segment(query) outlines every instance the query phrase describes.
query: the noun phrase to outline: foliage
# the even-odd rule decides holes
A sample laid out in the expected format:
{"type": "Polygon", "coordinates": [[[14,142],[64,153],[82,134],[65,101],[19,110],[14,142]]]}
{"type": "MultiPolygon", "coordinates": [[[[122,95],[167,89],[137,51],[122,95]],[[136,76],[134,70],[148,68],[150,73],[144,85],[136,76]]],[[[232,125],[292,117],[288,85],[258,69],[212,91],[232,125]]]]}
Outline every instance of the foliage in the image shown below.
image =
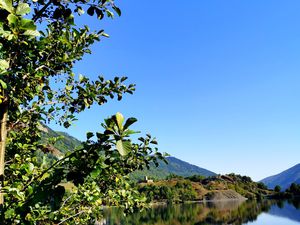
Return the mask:
{"type": "Polygon", "coordinates": [[[234,174],[232,173],[228,175],[232,180],[234,184],[235,185],[229,185],[229,187],[237,192],[243,196],[249,199],[260,199],[273,193],[271,192],[273,191],[269,191],[267,187],[263,183],[259,182],[254,182],[250,177],[246,176],[242,176],[238,174],[234,174]]]}
{"type": "Polygon", "coordinates": [[[167,176],[166,179],[167,180],[171,180],[175,178],[182,179],[183,177],[175,174],[171,174],[167,176]]]}
{"type": "Polygon", "coordinates": [[[172,184],[165,183],[157,184],[143,185],[139,187],[139,191],[147,196],[148,196],[148,200],[153,201],[165,201],[173,203],[183,202],[185,201],[194,200],[197,198],[197,194],[195,190],[193,189],[192,184],[190,181],[182,179],[177,179],[175,183],[175,184],[170,185],[172,184]]]}
{"type": "Polygon", "coordinates": [[[221,175],[207,178],[196,175],[185,178],[172,175],[167,180],[161,180],[151,183],[139,183],[139,190],[147,196],[149,200],[156,201],[181,202],[188,201],[197,201],[206,199],[209,200],[216,197],[218,200],[231,199],[239,199],[240,195],[248,199],[259,200],[274,194],[274,192],[267,189],[261,189],[260,184],[252,181],[249,177],[233,174],[221,175]]]}
{"type": "MultiPolygon", "coordinates": [[[[108,129],[117,126],[115,116],[105,121],[107,122],[102,126],[108,128],[102,133],[96,133],[96,140],[92,140],[93,133],[87,133],[87,141],[83,143],[83,147],[72,152],[68,152],[62,159],[58,160],[53,164],[49,165],[44,161],[39,165],[37,158],[32,156],[28,151],[28,157],[25,162],[20,154],[15,154],[14,159],[7,171],[8,176],[15,179],[7,181],[5,189],[7,191],[5,213],[7,224],[19,221],[43,221],[43,224],[53,221],[57,222],[69,217],[69,215],[76,215],[73,220],[81,223],[93,221],[94,217],[98,215],[101,210],[103,204],[110,205],[124,206],[128,210],[142,206],[146,199],[137,192],[131,185],[127,175],[135,170],[148,165],[151,161],[155,161],[157,157],[161,158],[161,154],[156,152],[152,155],[152,150],[150,146],[155,142],[149,135],[137,144],[130,142],[131,148],[128,154],[122,156],[118,150],[115,137],[109,133],[108,129]],[[66,193],[65,188],[60,184],[64,181],[72,182],[75,186],[75,188],[66,193]]],[[[22,153],[26,152],[25,148],[22,153]]]]}
{"type": "Polygon", "coordinates": [[[264,183],[260,182],[258,184],[258,188],[264,189],[268,189],[268,188],[264,183]]]}
{"type": "Polygon", "coordinates": [[[205,179],[205,177],[200,175],[192,175],[194,176],[190,176],[185,179],[187,179],[194,182],[200,182],[205,179]]]}
{"type": "Polygon", "coordinates": [[[75,149],[83,144],[80,143],[82,142],[77,139],[69,135],[68,133],[64,132],[55,131],[45,125],[43,125],[41,136],[41,142],[47,144],[45,143],[49,143],[52,139],[52,143],[51,143],[56,150],[57,150],[57,154],[53,154],[57,156],[58,155],[64,154],[71,149],[75,149]]]}
{"type": "Polygon", "coordinates": [[[102,30],[91,32],[88,26],[78,27],[75,22],[85,12],[94,18],[114,17],[114,12],[120,15],[121,11],[112,0],[95,0],[91,1],[79,0],[62,1],[50,0],[28,1],[0,0],[0,131],[0,164],[1,194],[0,198],[1,210],[1,224],[60,224],[65,222],[69,224],[84,224],[93,223],[100,216],[103,204],[123,206],[128,212],[144,204],[145,198],[130,186],[127,175],[138,169],[147,168],[151,162],[157,163],[157,159],[164,159],[152,146],[158,143],[149,135],[139,139],[139,143],[132,143],[129,136],[136,133],[129,128],[137,120],[133,118],[126,119],[119,113],[109,118],[102,124],[104,131],[95,134],[88,132],[87,139],[79,148],[71,149],[59,157],[55,157],[50,162],[43,154],[51,151],[54,140],[42,137],[40,129],[42,124],[53,121],[67,128],[76,120],[76,115],[95,104],[101,105],[115,97],[120,101],[125,93],[132,94],[135,89],[133,84],[125,85],[126,77],[116,77],[109,81],[100,76],[94,81],[83,75],[76,76],[73,72],[73,65],[86,54],[91,53],[90,46],[108,35],[102,30]],[[74,184],[74,188],[68,190],[61,184],[67,181],[74,184]],[[3,194],[6,195],[3,203],[3,194]]]}
{"type": "Polygon", "coordinates": [[[286,192],[289,193],[294,196],[300,196],[300,184],[292,183],[288,189],[287,188],[286,192]]]}
{"type": "Polygon", "coordinates": [[[276,185],[274,189],[275,192],[280,192],[281,191],[281,187],[278,185],[276,185]]]}

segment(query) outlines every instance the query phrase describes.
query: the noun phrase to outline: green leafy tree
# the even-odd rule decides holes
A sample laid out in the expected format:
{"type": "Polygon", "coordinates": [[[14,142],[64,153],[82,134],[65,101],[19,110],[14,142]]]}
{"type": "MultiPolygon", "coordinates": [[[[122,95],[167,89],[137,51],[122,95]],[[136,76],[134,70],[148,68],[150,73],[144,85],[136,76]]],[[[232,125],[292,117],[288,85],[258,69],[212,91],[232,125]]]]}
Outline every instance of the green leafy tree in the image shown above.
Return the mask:
{"type": "Polygon", "coordinates": [[[260,182],[258,182],[257,185],[258,188],[262,189],[266,189],[267,191],[268,188],[264,183],[260,182]]]}
{"type": "Polygon", "coordinates": [[[276,185],[274,189],[275,192],[280,192],[281,191],[281,187],[278,185],[276,185]]]}
{"type": "Polygon", "coordinates": [[[100,216],[102,204],[122,206],[129,211],[144,204],[145,198],[131,187],[127,175],[135,170],[148,167],[149,163],[163,157],[153,146],[158,143],[149,135],[135,143],[130,140],[130,135],[136,133],[129,128],[137,120],[133,118],[126,119],[119,113],[106,120],[102,125],[104,130],[95,134],[88,132],[87,139],[80,148],[71,150],[62,157],[50,161],[40,157],[40,152],[47,153],[53,147],[50,142],[41,142],[41,128],[43,123],[54,121],[67,128],[76,120],[76,115],[95,104],[102,105],[115,96],[120,101],[125,93],[132,94],[135,89],[133,84],[125,85],[126,77],[116,77],[112,80],[105,80],[102,76],[93,81],[86,76],[73,74],[73,65],[85,55],[91,53],[90,46],[108,35],[101,30],[91,32],[88,26],[78,27],[75,21],[86,12],[90,16],[99,20],[122,13],[112,0],[70,0],[66,1],[50,0],[0,0],[0,184],[1,224],[56,224],[69,223],[85,224],[92,223],[100,216]],[[62,184],[68,181],[75,186],[68,191],[62,184]]]}
{"type": "Polygon", "coordinates": [[[296,196],[300,195],[300,184],[292,183],[288,189],[287,188],[286,192],[291,193],[291,194],[296,196]]]}

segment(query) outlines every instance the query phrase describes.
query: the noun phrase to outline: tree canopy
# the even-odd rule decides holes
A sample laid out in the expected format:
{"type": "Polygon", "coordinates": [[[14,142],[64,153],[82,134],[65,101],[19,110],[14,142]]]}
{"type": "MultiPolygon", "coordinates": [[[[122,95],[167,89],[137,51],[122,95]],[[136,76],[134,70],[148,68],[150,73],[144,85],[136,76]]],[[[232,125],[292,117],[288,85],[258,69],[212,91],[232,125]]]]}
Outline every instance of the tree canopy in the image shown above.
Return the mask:
{"type": "Polygon", "coordinates": [[[102,122],[103,130],[95,134],[88,132],[86,141],[77,149],[72,149],[63,156],[49,162],[46,157],[38,153],[48,153],[51,148],[51,142],[41,143],[41,125],[53,121],[67,128],[76,120],[76,115],[95,104],[101,105],[115,97],[120,101],[125,93],[133,94],[135,88],[135,84],[125,84],[127,77],[119,77],[109,80],[99,76],[97,80],[92,80],[87,76],[74,74],[73,69],[75,63],[91,52],[91,45],[108,36],[103,30],[91,31],[87,25],[80,27],[76,23],[84,13],[99,21],[106,17],[113,18],[114,14],[121,15],[121,12],[113,0],[69,0],[65,1],[51,0],[0,0],[0,112],[1,128],[0,132],[1,224],[74,224],[82,224],[93,223],[101,214],[101,209],[104,204],[121,206],[130,211],[143,205],[146,200],[130,184],[127,175],[134,171],[148,166],[150,162],[155,162],[164,157],[156,149],[157,142],[149,135],[139,138],[137,144],[130,141],[130,135],[136,133],[129,128],[136,122],[135,118],[124,119],[120,112],[102,122]],[[67,190],[63,183],[70,182],[74,187],[67,190]]]}

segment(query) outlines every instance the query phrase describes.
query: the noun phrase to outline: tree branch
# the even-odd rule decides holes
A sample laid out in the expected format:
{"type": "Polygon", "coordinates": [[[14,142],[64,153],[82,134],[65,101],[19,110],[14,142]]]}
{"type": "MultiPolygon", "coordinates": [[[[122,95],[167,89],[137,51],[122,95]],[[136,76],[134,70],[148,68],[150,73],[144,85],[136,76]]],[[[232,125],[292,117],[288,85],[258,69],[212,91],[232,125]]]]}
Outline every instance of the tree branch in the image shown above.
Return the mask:
{"type": "Polygon", "coordinates": [[[79,212],[63,220],[56,225],[59,225],[73,218],[74,217],[75,217],[85,212],[86,211],[79,211],[79,212]]]}
{"type": "Polygon", "coordinates": [[[80,148],[82,149],[79,149],[64,157],[58,160],[48,168],[45,170],[39,175],[32,180],[23,187],[22,191],[26,190],[27,187],[34,181],[35,181],[40,178],[49,171],[62,162],[68,158],[72,156],[76,153],[84,150],[84,148],[80,148]]]}
{"type": "Polygon", "coordinates": [[[49,7],[52,2],[52,0],[48,0],[50,1],[45,5],[44,6],[44,7],[35,14],[32,19],[35,23],[36,22],[47,8],[49,7]]]}

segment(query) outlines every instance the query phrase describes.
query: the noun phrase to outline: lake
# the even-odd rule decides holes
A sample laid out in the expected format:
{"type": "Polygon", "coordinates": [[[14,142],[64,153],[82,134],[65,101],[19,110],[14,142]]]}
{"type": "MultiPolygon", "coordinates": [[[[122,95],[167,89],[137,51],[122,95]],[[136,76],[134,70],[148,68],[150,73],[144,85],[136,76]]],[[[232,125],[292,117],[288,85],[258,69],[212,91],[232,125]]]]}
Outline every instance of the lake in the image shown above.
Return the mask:
{"type": "Polygon", "coordinates": [[[243,224],[252,225],[300,225],[300,201],[296,200],[292,201],[280,201],[268,200],[263,202],[249,201],[240,202],[236,201],[228,201],[205,203],[182,204],[178,205],[169,205],[157,206],[139,213],[137,213],[124,217],[122,211],[117,208],[106,209],[104,213],[106,218],[99,224],[104,225],[183,225],[226,224],[239,225],[243,224]]]}

